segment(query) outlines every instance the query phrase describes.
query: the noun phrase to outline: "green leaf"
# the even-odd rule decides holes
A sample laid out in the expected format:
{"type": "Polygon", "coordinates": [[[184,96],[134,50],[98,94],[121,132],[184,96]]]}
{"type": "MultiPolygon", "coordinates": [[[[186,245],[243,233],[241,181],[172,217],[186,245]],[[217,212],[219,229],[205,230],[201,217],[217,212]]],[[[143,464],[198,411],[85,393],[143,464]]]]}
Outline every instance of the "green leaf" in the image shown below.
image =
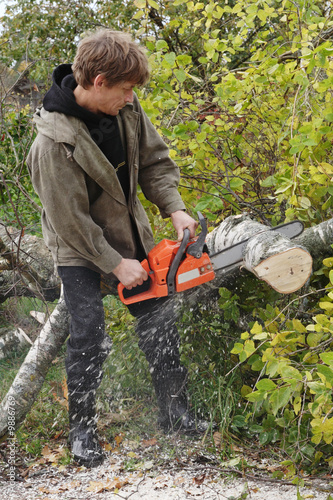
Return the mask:
{"type": "Polygon", "coordinates": [[[258,402],[263,401],[266,397],[266,393],[264,392],[259,391],[255,391],[251,393],[246,395],[246,399],[247,399],[252,402],[258,402]]]}
{"type": "Polygon", "coordinates": [[[235,177],[231,179],[229,184],[231,189],[235,191],[242,191],[243,186],[245,183],[246,182],[242,179],[235,177]]]}
{"type": "Polygon", "coordinates": [[[289,365],[284,365],[279,371],[284,380],[287,380],[291,382],[294,380],[299,381],[301,381],[303,378],[302,374],[295,368],[289,365]]]}
{"type": "Polygon", "coordinates": [[[174,52],[169,52],[164,55],[164,60],[167,64],[169,67],[173,67],[175,64],[176,56],[174,52]]]}
{"type": "Polygon", "coordinates": [[[320,353],[319,356],[324,363],[333,367],[333,352],[323,352],[325,353],[320,353]]]}
{"type": "Polygon", "coordinates": [[[237,415],[233,418],[232,423],[232,425],[236,427],[241,428],[246,427],[247,424],[246,419],[244,415],[237,415]]]}
{"type": "Polygon", "coordinates": [[[325,365],[317,365],[317,372],[325,378],[319,377],[324,381],[322,382],[326,382],[326,387],[331,388],[333,387],[333,369],[325,365]]]}
{"type": "Polygon", "coordinates": [[[168,45],[166,41],[164,40],[158,40],[156,43],[156,48],[157,50],[168,49],[168,45]]]}
{"type": "Polygon", "coordinates": [[[269,401],[271,405],[274,415],[276,415],[279,409],[283,407],[289,403],[291,394],[292,394],[293,390],[290,386],[283,386],[285,387],[280,387],[275,390],[270,397],[269,401]]]}
{"type": "Polygon", "coordinates": [[[235,343],[233,349],[231,351],[232,354],[238,354],[242,352],[244,348],[243,344],[239,343],[235,343]]]}
{"type": "Polygon", "coordinates": [[[160,7],[157,2],[156,2],[153,0],[148,0],[148,4],[152,7],[158,11],[159,11],[160,7]]]}
{"type": "Polygon", "coordinates": [[[187,77],[185,71],[182,69],[176,69],[175,68],[174,73],[178,81],[180,81],[182,84],[186,79],[187,77]]]}
{"type": "Polygon", "coordinates": [[[276,384],[270,379],[260,379],[256,384],[257,389],[260,391],[271,391],[277,388],[276,384]]]}
{"type": "Polygon", "coordinates": [[[221,210],[224,208],[224,204],[222,199],[212,196],[208,195],[206,196],[202,196],[199,202],[196,204],[195,209],[197,211],[205,211],[207,208],[211,211],[217,210],[221,210]]]}

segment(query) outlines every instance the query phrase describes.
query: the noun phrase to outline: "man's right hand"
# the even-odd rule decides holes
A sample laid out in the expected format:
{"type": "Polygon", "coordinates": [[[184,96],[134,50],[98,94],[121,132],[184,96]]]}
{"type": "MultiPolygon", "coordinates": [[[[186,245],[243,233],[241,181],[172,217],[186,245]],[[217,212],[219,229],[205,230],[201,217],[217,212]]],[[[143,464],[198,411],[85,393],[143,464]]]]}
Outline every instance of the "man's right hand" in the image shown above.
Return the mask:
{"type": "Polygon", "coordinates": [[[127,259],[123,258],[119,265],[112,271],[113,273],[124,286],[126,289],[130,290],[134,287],[138,285],[142,285],[144,281],[148,280],[148,274],[145,270],[141,265],[140,261],[133,259],[127,259]]]}

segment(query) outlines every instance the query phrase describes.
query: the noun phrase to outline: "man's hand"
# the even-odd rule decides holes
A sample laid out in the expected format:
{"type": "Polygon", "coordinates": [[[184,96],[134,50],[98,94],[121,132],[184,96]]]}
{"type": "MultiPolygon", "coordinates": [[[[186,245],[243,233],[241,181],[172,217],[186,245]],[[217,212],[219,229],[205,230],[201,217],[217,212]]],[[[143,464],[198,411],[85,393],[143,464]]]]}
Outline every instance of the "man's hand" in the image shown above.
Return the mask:
{"type": "Polygon", "coordinates": [[[144,268],[143,268],[138,260],[132,259],[127,259],[123,258],[119,265],[113,269],[113,273],[124,286],[126,289],[130,290],[134,287],[141,284],[148,279],[148,275],[144,268]]]}
{"type": "Polygon", "coordinates": [[[194,220],[194,219],[185,212],[181,210],[174,212],[171,215],[172,223],[177,233],[179,242],[183,239],[183,233],[185,228],[188,228],[190,231],[190,237],[194,239],[196,229],[198,226],[198,222],[194,220]]]}

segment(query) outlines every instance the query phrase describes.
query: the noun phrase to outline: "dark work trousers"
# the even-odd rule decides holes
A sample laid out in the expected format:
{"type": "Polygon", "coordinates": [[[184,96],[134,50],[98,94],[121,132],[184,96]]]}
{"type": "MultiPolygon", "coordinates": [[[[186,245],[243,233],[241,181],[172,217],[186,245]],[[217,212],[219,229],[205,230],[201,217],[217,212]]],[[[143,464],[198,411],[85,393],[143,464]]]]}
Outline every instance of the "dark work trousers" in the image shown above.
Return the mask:
{"type": "MultiPolygon", "coordinates": [[[[70,336],[67,345],[67,355],[65,361],[69,394],[84,393],[98,387],[103,377],[102,365],[111,350],[111,337],[105,333],[104,311],[100,285],[101,278],[100,274],[84,267],[74,266],[59,266],[58,272],[63,284],[65,300],[71,317],[70,330],[70,336]]],[[[180,367],[179,346],[179,337],[176,326],[173,301],[167,298],[160,298],[142,302],[128,306],[130,312],[137,320],[136,331],[139,338],[139,347],[144,353],[149,364],[150,372],[155,374],[167,372],[180,367]]]]}

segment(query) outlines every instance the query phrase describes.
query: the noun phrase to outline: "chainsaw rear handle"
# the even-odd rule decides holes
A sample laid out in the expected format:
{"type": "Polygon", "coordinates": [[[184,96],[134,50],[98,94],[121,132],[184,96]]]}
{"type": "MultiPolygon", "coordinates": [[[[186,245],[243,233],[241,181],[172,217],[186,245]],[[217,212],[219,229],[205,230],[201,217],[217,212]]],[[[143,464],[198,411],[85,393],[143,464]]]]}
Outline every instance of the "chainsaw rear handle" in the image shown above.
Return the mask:
{"type": "Polygon", "coordinates": [[[154,272],[150,269],[148,260],[146,259],[140,263],[148,274],[148,280],[141,285],[137,285],[130,290],[126,289],[123,284],[119,283],[118,286],[118,293],[121,301],[126,305],[136,303],[145,300],[173,295],[176,292],[175,287],[175,279],[177,271],[190,239],[190,232],[188,228],[184,229],[183,239],[171,264],[168,272],[166,282],[162,284],[157,282],[154,272]]]}
{"type": "Polygon", "coordinates": [[[156,292],[154,291],[156,287],[156,279],[154,273],[150,270],[148,260],[146,259],[141,262],[142,266],[148,274],[148,279],[142,285],[138,285],[129,290],[128,291],[122,283],[118,283],[118,292],[120,300],[126,305],[132,304],[140,301],[149,299],[156,298],[156,292]],[[140,300],[140,296],[145,297],[140,300]]]}

